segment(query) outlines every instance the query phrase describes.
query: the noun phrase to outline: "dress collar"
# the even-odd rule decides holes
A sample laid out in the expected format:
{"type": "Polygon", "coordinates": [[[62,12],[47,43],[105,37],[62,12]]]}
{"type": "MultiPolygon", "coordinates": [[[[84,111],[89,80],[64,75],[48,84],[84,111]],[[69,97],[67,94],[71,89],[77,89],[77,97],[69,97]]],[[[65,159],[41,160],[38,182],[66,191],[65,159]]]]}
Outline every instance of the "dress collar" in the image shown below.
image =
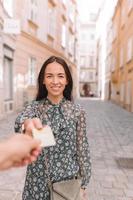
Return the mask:
{"type": "Polygon", "coordinates": [[[44,102],[40,108],[40,110],[44,111],[43,110],[47,113],[50,111],[51,111],[56,107],[60,109],[62,109],[62,106],[66,100],[64,97],[63,97],[59,103],[58,104],[54,104],[47,98],[44,99],[44,102]]]}
{"type": "Polygon", "coordinates": [[[63,103],[65,102],[65,98],[63,97],[60,101],[60,102],[56,104],[52,103],[50,99],[46,98],[45,103],[46,105],[50,105],[56,107],[60,107],[62,104],[63,103]]]}
{"type": "Polygon", "coordinates": [[[55,112],[55,108],[59,108],[60,113],[62,113],[64,118],[66,119],[66,124],[69,118],[70,119],[73,112],[73,110],[70,102],[64,97],[63,97],[59,103],[60,104],[54,104],[47,98],[44,99],[42,103],[41,103],[39,107],[40,113],[43,113],[41,114],[45,117],[43,118],[47,117],[50,113],[54,113],[55,112]],[[46,116],[45,115],[46,113],[46,116]]]}

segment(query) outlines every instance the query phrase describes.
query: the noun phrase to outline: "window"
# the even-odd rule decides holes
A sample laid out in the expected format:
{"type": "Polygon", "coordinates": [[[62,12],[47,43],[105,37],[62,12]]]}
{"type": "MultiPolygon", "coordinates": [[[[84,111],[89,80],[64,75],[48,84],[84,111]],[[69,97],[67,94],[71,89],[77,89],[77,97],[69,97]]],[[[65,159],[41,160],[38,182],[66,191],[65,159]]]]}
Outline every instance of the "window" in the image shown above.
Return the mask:
{"type": "Polygon", "coordinates": [[[92,44],[88,43],[87,46],[88,47],[87,50],[91,55],[95,54],[96,50],[96,47],[94,43],[92,44]]]}
{"type": "Polygon", "coordinates": [[[10,17],[13,17],[13,0],[3,0],[3,5],[6,11],[10,17]]]}
{"type": "Polygon", "coordinates": [[[36,58],[31,57],[30,59],[29,57],[29,71],[28,72],[29,76],[27,77],[29,77],[28,81],[30,85],[36,85],[36,58]]]}
{"type": "Polygon", "coordinates": [[[133,7],[133,0],[128,0],[127,4],[128,2],[128,12],[130,12],[130,11],[133,7]]]}
{"type": "Polygon", "coordinates": [[[123,67],[124,63],[124,50],[121,46],[120,53],[120,67],[123,67]]]}
{"type": "Polygon", "coordinates": [[[88,53],[88,44],[87,46],[86,42],[81,42],[83,43],[80,43],[79,47],[79,51],[83,53],[81,54],[84,55],[88,53]]]}
{"type": "Polygon", "coordinates": [[[86,79],[86,72],[84,71],[80,71],[80,81],[83,81],[83,83],[86,79]]]}
{"type": "Polygon", "coordinates": [[[31,0],[31,3],[37,5],[37,0],[31,0]]]}
{"type": "Polygon", "coordinates": [[[113,25],[111,20],[111,24],[109,32],[110,34],[110,44],[112,44],[114,38],[113,37],[113,25]]]}
{"type": "Polygon", "coordinates": [[[112,83],[111,90],[111,99],[114,99],[116,94],[116,89],[114,85],[112,83]]]}
{"type": "Polygon", "coordinates": [[[113,72],[115,69],[116,62],[116,58],[113,54],[112,59],[112,64],[111,71],[113,72]]]}
{"type": "Polygon", "coordinates": [[[122,27],[125,23],[125,16],[126,18],[125,12],[125,8],[126,7],[122,6],[121,13],[121,25],[122,27]]]}
{"type": "Polygon", "coordinates": [[[86,57],[82,56],[80,58],[80,65],[81,67],[85,67],[85,58],[86,57]]]}
{"type": "Polygon", "coordinates": [[[109,71],[110,62],[110,58],[109,55],[106,59],[105,64],[105,73],[108,73],[109,71]]]}
{"type": "Polygon", "coordinates": [[[132,58],[132,41],[133,43],[132,38],[129,38],[127,44],[127,62],[129,62],[132,58]]]}
{"type": "Polygon", "coordinates": [[[92,67],[94,66],[94,58],[95,57],[91,56],[89,58],[89,66],[92,67]]]}
{"type": "Polygon", "coordinates": [[[89,81],[93,81],[93,72],[91,72],[93,71],[89,72],[89,81]]]}
{"type": "Polygon", "coordinates": [[[111,60],[112,56],[110,54],[108,62],[108,71],[106,72],[110,72],[111,70],[111,60]]]}
{"type": "Polygon", "coordinates": [[[97,18],[97,15],[93,13],[91,13],[90,16],[90,20],[95,22],[97,18]]]}
{"type": "Polygon", "coordinates": [[[71,55],[75,54],[74,53],[74,35],[70,33],[72,32],[69,32],[69,37],[68,50],[71,55]]]}
{"type": "Polygon", "coordinates": [[[124,102],[124,83],[121,83],[120,90],[120,101],[123,102],[124,102]]]}
{"type": "Polygon", "coordinates": [[[87,37],[86,32],[82,32],[81,35],[81,40],[84,40],[82,41],[87,40],[87,37]]]}
{"type": "Polygon", "coordinates": [[[5,45],[3,47],[4,58],[3,61],[3,79],[4,95],[4,111],[7,113],[12,112],[13,108],[13,57],[14,53],[12,49],[9,46],[5,45]]]}
{"type": "Polygon", "coordinates": [[[94,34],[90,34],[90,40],[94,40],[95,39],[95,35],[94,34]]]}
{"type": "Polygon", "coordinates": [[[12,100],[13,96],[13,83],[12,76],[13,72],[12,69],[13,71],[12,66],[12,60],[10,58],[6,57],[4,57],[4,100],[7,101],[12,100]]]}
{"type": "Polygon", "coordinates": [[[132,83],[130,79],[127,83],[126,94],[126,104],[129,105],[131,104],[131,94],[132,96],[131,83],[132,83]]]}
{"type": "Polygon", "coordinates": [[[69,17],[72,22],[73,24],[74,22],[75,14],[75,10],[74,5],[70,0],[69,11],[69,17]]]}
{"type": "Polygon", "coordinates": [[[30,8],[29,19],[34,22],[37,22],[37,0],[31,0],[30,3],[30,8]]]}
{"type": "Polygon", "coordinates": [[[50,36],[55,37],[56,23],[56,12],[55,7],[51,7],[50,9],[49,7],[48,14],[48,33],[50,36]]]}
{"type": "Polygon", "coordinates": [[[61,44],[64,49],[66,46],[66,25],[64,23],[62,26],[62,31],[61,40],[61,44]]]}
{"type": "Polygon", "coordinates": [[[113,28],[112,34],[112,38],[114,41],[117,35],[117,28],[116,24],[113,24],[112,28],[113,28]]]}
{"type": "Polygon", "coordinates": [[[107,57],[105,61],[105,73],[109,72],[108,71],[109,61],[109,57],[107,57]]]}

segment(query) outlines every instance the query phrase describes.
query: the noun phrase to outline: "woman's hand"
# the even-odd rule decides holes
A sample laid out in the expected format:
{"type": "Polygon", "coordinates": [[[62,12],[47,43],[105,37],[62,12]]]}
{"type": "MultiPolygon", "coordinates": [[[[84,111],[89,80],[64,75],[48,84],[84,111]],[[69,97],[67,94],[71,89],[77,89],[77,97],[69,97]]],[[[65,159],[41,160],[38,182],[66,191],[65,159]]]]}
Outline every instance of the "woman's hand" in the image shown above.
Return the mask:
{"type": "Polygon", "coordinates": [[[32,119],[28,119],[24,121],[23,127],[25,131],[25,135],[26,134],[30,136],[32,136],[32,131],[34,128],[38,129],[42,129],[43,127],[43,126],[40,119],[38,118],[34,118],[32,119]]]}
{"type": "Polygon", "coordinates": [[[30,136],[21,134],[17,134],[6,140],[0,143],[0,170],[3,170],[8,169],[15,166],[15,167],[24,166],[36,160],[41,151],[40,142],[40,141],[33,139],[30,136]]]}

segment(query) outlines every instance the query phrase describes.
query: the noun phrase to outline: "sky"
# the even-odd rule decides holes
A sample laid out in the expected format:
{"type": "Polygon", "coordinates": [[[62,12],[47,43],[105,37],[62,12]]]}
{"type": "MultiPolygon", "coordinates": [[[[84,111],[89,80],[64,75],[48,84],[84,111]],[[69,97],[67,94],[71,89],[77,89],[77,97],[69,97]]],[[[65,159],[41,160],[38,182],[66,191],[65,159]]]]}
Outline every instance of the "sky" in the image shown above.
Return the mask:
{"type": "Polygon", "coordinates": [[[104,0],[77,0],[78,4],[78,8],[81,21],[86,21],[89,17],[89,12],[94,12],[98,11],[99,8],[101,4],[104,0]]]}

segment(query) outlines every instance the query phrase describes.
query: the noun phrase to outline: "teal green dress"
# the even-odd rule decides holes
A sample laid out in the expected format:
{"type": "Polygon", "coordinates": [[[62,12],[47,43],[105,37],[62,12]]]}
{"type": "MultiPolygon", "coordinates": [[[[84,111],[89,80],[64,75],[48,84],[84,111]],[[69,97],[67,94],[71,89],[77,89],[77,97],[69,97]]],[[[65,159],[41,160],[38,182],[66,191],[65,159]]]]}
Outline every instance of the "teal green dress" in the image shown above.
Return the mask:
{"type": "Polygon", "coordinates": [[[48,176],[45,163],[45,156],[47,159],[48,169],[51,181],[54,182],[71,179],[76,176],[80,172],[82,179],[82,187],[86,187],[89,181],[91,174],[91,167],[90,154],[87,136],[86,133],[86,125],[85,112],[80,106],[73,103],[63,98],[59,104],[52,104],[49,99],[45,99],[40,101],[34,101],[25,107],[24,109],[18,116],[15,123],[15,131],[19,133],[22,132],[22,125],[25,119],[38,117],[42,122],[42,124],[51,126],[53,132],[56,140],[56,145],[50,147],[44,148],[36,161],[29,165],[28,164],[27,170],[25,184],[22,197],[23,200],[50,200],[50,197],[48,183],[48,176]]]}

